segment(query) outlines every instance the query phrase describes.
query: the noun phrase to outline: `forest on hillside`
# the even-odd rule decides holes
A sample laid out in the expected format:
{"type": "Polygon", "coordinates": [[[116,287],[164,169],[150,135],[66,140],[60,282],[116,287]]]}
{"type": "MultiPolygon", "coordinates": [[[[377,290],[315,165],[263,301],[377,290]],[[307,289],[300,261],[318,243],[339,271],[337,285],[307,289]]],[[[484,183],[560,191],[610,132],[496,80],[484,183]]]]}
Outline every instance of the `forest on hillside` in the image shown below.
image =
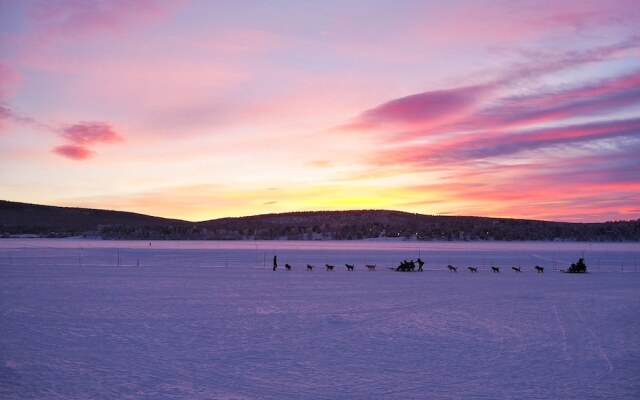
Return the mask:
{"type": "Polygon", "coordinates": [[[376,238],[396,238],[420,240],[464,241],[477,240],[514,241],[547,241],[560,240],[583,241],[640,241],[640,220],[602,223],[571,223],[473,217],[454,217],[424,216],[409,214],[394,218],[388,218],[380,212],[373,212],[362,214],[357,212],[336,217],[335,213],[323,213],[300,220],[299,216],[294,215],[271,217],[248,217],[244,219],[226,219],[186,225],[150,227],[100,226],[99,236],[104,238],[149,239],[268,240],[286,239],[291,240],[352,240],[376,238]]]}
{"type": "Polygon", "coordinates": [[[597,223],[575,223],[497,218],[457,216],[435,216],[383,210],[300,212],[219,219],[200,222],[190,222],[117,211],[57,207],[0,201],[0,237],[32,236],[57,238],[68,237],[138,240],[352,240],[376,238],[396,238],[416,240],[465,241],[471,240],[520,241],[640,241],[640,220],[597,223]]]}

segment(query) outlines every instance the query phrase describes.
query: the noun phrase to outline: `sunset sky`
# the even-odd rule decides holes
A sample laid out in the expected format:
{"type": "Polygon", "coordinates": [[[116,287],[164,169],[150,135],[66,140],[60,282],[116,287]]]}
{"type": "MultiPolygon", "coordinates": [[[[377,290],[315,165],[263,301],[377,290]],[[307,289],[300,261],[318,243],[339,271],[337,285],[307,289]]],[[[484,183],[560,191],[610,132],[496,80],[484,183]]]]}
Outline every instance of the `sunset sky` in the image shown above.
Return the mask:
{"type": "Polygon", "coordinates": [[[0,0],[0,199],[43,204],[123,210],[196,221],[221,217],[308,210],[388,209],[439,215],[468,215],[574,221],[601,221],[640,218],[640,0],[536,0],[310,1],[0,0]]]}

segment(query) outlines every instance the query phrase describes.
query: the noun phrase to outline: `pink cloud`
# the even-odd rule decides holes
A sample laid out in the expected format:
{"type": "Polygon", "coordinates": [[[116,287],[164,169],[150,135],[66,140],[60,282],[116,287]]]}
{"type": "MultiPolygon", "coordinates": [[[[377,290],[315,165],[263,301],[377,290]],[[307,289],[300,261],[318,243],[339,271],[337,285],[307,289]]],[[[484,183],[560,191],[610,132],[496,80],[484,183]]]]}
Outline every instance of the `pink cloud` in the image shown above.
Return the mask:
{"type": "Polygon", "coordinates": [[[458,88],[424,92],[392,100],[364,112],[345,128],[352,129],[374,128],[379,129],[392,129],[401,131],[433,129],[458,119],[470,112],[494,89],[490,86],[469,86],[458,88]]]}
{"type": "Polygon", "coordinates": [[[96,143],[111,143],[124,140],[114,129],[111,125],[103,122],[93,122],[83,121],[67,127],[63,129],[62,136],[65,138],[78,145],[86,145],[96,143]]]}
{"type": "Polygon", "coordinates": [[[89,149],[83,146],[79,145],[61,145],[54,148],[53,152],[57,154],[73,160],[81,161],[93,157],[95,153],[89,149]]]}
{"type": "Polygon", "coordinates": [[[102,122],[92,122],[84,121],[65,127],[60,135],[72,144],[58,146],[53,149],[55,153],[68,158],[76,160],[87,160],[96,154],[87,146],[102,143],[115,143],[123,140],[122,136],[116,132],[110,124],[102,122]]]}

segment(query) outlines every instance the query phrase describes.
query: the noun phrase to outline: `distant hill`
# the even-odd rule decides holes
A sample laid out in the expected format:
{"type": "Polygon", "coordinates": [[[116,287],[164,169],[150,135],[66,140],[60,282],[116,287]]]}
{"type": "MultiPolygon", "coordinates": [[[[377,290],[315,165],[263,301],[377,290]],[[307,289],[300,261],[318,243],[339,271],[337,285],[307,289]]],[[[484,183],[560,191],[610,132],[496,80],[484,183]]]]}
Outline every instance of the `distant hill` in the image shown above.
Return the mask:
{"type": "Polygon", "coordinates": [[[0,200],[0,235],[6,236],[11,235],[32,234],[50,237],[64,237],[84,235],[95,236],[103,226],[125,226],[139,228],[162,227],[176,225],[187,224],[187,222],[144,215],[135,213],[83,208],[74,208],[50,206],[13,202],[0,200]]]}
{"type": "Polygon", "coordinates": [[[255,240],[287,239],[294,240],[346,240],[372,238],[397,238],[427,240],[531,240],[540,241],[563,240],[586,241],[640,241],[640,220],[597,223],[574,223],[498,218],[454,216],[433,216],[395,211],[377,210],[303,212],[260,215],[235,218],[224,218],[194,223],[180,220],[162,218],[127,212],[46,206],[5,201],[0,201],[0,233],[2,237],[30,234],[46,237],[68,237],[73,236],[96,237],[107,239],[128,239],[255,240]]]}
{"type": "Polygon", "coordinates": [[[202,222],[198,226],[205,229],[210,233],[215,232],[217,238],[232,239],[256,238],[261,239],[275,239],[284,238],[301,240],[328,239],[346,240],[384,237],[426,240],[532,240],[539,241],[562,240],[593,241],[640,241],[640,220],[599,223],[574,223],[498,218],[455,216],[433,216],[395,211],[375,210],[356,211],[300,212],[262,215],[237,218],[226,218],[202,222]]]}

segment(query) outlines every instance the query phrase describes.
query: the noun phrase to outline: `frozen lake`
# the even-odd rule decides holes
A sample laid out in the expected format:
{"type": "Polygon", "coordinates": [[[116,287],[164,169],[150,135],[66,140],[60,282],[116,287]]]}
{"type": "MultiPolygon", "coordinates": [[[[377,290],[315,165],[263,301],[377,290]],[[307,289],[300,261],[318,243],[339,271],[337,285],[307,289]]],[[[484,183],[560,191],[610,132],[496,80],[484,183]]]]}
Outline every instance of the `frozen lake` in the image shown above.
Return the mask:
{"type": "Polygon", "coordinates": [[[640,274],[635,273],[640,244],[539,243],[299,242],[136,242],[67,240],[0,240],[0,398],[95,399],[197,399],[471,399],[635,399],[640,397],[640,274]],[[402,260],[419,257],[426,261],[425,273],[396,273],[387,269],[402,260]],[[591,273],[578,275],[553,273],[584,256],[591,273]],[[293,271],[271,271],[271,259],[277,253],[280,266],[291,262],[293,271]],[[486,271],[491,264],[503,267],[500,275],[486,271]],[[459,273],[446,272],[447,263],[461,266],[459,273]],[[364,263],[379,264],[375,273],[362,268],[364,263]],[[320,267],[329,262],[337,265],[332,274],[320,267]],[[544,275],[532,272],[535,264],[546,266],[544,275]],[[343,263],[356,263],[356,272],[347,272],[343,263]],[[477,275],[463,269],[469,265],[481,268],[477,275]],[[509,270],[514,264],[522,266],[522,275],[509,270]],[[303,268],[308,262],[317,266],[312,273],[303,268]]]}
{"type": "Polygon", "coordinates": [[[531,242],[432,242],[375,240],[369,241],[133,241],[115,241],[60,239],[2,239],[0,243],[0,266],[81,266],[200,267],[271,268],[273,256],[277,254],[280,266],[289,263],[301,269],[309,263],[321,268],[327,263],[343,267],[347,263],[362,267],[367,264],[377,264],[379,268],[395,267],[403,260],[422,258],[426,263],[424,268],[428,270],[446,270],[446,266],[450,264],[464,268],[471,266],[489,271],[492,264],[508,270],[512,266],[521,266],[523,271],[531,271],[536,264],[549,270],[566,268],[580,257],[584,257],[590,271],[636,271],[640,256],[640,243],[531,242]]]}

